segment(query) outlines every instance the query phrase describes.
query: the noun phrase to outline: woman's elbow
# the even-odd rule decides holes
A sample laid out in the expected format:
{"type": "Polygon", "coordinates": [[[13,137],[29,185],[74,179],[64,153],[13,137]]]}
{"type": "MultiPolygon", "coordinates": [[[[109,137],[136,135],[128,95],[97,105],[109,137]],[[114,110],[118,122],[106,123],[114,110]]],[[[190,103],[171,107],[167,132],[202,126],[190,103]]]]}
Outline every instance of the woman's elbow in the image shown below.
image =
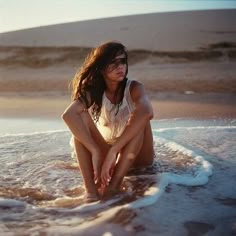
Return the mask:
{"type": "Polygon", "coordinates": [[[68,114],[65,110],[61,116],[61,119],[65,121],[67,118],[68,114]]]}
{"type": "Polygon", "coordinates": [[[66,122],[67,119],[68,121],[68,112],[66,111],[65,110],[61,116],[61,119],[66,122]]]}
{"type": "Polygon", "coordinates": [[[61,116],[61,118],[64,122],[68,123],[66,122],[70,121],[73,115],[73,111],[70,109],[66,109],[61,116]]]}
{"type": "Polygon", "coordinates": [[[153,119],[154,115],[152,107],[151,106],[147,108],[146,107],[146,112],[145,113],[148,120],[149,120],[153,119]]]}
{"type": "Polygon", "coordinates": [[[142,116],[145,120],[150,121],[152,118],[153,120],[153,111],[151,110],[147,110],[143,112],[142,115],[142,116]]]}
{"type": "Polygon", "coordinates": [[[67,108],[61,116],[62,119],[66,122],[72,120],[78,116],[81,112],[85,110],[83,105],[80,103],[81,102],[77,100],[75,101],[68,106],[70,107],[67,107],[67,108]]]}
{"type": "Polygon", "coordinates": [[[147,116],[148,120],[152,120],[154,116],[153,110],[150,110],[147,114],[147,116]]]}

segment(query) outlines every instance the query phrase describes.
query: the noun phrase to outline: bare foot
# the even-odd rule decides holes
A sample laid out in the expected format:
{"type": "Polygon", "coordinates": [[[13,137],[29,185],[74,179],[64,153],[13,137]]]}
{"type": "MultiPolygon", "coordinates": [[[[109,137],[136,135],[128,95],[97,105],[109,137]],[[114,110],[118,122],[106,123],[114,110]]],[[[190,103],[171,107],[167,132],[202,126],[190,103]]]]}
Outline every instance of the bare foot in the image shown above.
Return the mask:
{"type": "Polygon", "coordinates": [[[116,195],[121,192],[120,191],[119,189],[115,189],[111,188],[109,186],[105,188],[102,195],[102,200],[107,200],[116,195]]]}
{"type": "Polygon", "coordinates": [[[95,202],[100,200],[100,199],[98,195],[94,193],[90,193],[86,192],[84,195],[84,202],[86,203],[90,203],[95,202]]]}

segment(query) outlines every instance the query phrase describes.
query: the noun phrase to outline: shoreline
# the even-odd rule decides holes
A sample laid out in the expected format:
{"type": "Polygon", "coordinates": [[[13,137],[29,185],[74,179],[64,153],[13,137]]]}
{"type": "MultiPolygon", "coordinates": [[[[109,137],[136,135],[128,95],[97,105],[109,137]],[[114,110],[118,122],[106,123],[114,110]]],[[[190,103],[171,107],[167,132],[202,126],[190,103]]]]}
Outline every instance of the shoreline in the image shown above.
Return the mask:
{"type": "MultiPolygon", "coordinates": [[[[174,93],[156,93],[148,92],[153,107],[154,115],[153,119],[162,119],[185,118],[195,119],[228,118],[236,118],[236,95],[227,93],[226,94],[220,93],[196,93],[192,94],[174,93]]],[[[70,103],[70,96],[65,93],[63,94],[58,92],[48,93],[37,93],[4,93],[0,94],[0,118],[30,118],[51,119],[60,119],[62,113],[70,103]]]]}

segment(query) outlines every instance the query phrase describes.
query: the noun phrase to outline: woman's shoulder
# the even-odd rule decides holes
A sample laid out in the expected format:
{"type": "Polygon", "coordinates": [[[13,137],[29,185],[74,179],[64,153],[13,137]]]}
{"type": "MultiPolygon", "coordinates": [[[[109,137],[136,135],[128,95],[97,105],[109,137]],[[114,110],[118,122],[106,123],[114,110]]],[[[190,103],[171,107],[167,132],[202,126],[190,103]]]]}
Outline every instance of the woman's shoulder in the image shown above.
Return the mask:
{"type": "Polygon", "coordinates": [[[144,85],[140,82],[136,80],[131,80],[130,83],[130,94],[132,98],[138,97],[145,93],[144,85]]]}
{"type": "Polygon", "coordinates": [[[130,92],[134,90],[137,90],[145,88],[144,87],[144,85],[140,82],[136,80],[129,80],[130,82],[130,92]]]}

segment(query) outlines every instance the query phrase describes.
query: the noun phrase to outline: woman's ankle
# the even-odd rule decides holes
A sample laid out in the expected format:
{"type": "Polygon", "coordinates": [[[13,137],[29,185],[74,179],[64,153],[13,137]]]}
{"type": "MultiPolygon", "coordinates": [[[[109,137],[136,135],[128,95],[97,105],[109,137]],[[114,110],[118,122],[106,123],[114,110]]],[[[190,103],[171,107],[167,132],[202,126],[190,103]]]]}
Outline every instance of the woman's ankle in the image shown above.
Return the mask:
{"type": "Polygon", "coordinates": [[[84,197],[84,201],[85,203],[89,203],[93,202],[98,201],[100,200],[100,196],[99,198],[98,194],[94,193],[85,192],[84,197]]]}
{"type": "Polygon", "coordinates": [[[106,200],[116,195],[120,192],[120,189],[119,188],[115,188],[108,186],[104,189],[104,190],[102,194],[102,200],[106,200]]]}
{"type": "Polygon", "coordinates": [[[99,194],[97,190],[95,190],[85,189],[85,194],[88,195],[95,196],[99,196],[99,194]]]}

